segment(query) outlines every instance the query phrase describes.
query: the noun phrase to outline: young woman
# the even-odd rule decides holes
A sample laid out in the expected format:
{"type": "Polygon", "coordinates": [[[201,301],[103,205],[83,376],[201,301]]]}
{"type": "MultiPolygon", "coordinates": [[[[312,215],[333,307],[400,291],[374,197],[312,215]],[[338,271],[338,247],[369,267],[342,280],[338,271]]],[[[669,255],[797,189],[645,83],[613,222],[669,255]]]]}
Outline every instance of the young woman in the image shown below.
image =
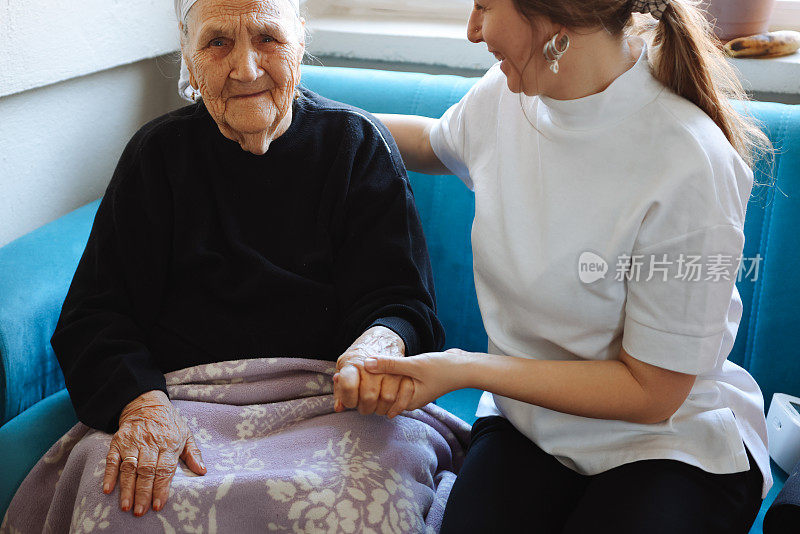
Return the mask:
{"type": "MultiPolygon", "coordinates": [[[[410,357],[366,359],[365,369],[410,377],[414,385],[395,399],[388,416],[425,404],[453,389],[472,387],[483,390],[468,456],[448,501],[442,532],[539,532],[724,533],[747,532],[771,483],[762,393],[749,373],[728,360],[743,309],[735,283],[743,249],[745,212],[753,183],[752,162],[770,144],[751,119],[734,112],[727,98],[744,97],[694,0],[477,0],[467,31],[472,43],[484,42],[500,62],[439,120],[402,116],[378,116],[390,127],[409,169],[434,174],[453,172],[475,193],[476,211],[472,235],[476,289],[489,343],[489,355],[452,351],[410,357]]],[[[337,379],[337,398],[348,408],[358,404],[337,379]]]]}

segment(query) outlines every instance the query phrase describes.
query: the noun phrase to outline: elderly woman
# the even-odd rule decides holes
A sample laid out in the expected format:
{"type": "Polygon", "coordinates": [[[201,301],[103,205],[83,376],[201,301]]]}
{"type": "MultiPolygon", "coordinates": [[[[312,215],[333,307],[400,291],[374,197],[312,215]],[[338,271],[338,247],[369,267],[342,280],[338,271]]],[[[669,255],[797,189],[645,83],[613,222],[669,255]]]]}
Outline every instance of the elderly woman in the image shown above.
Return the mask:
{"type": "Polygon", "coordinates": [[[299,17],[297,0],[176,0],[186,77],[181,91],[197,103],[149,122],[129,142],[99,208],[88,243],[72,283],[52,341],[79,419],[90,427],[114,434],[105,461],[102,488],[108,495],[119,485],[119,507],[138,516],[163,509],[180,459],[197,475],[208,473],[192,431],[170,401],[164,374],[202,364],[268,356],[336,361],[343,394],[334,410],[357,407],[362,414],[387,414],[395,403],[410,396],[410,379],[366,374],[359,361],[373,355],[406,355],[441,349],[444,333],[436,317],[431,270],[422,231],[400,155],[386,129],[366,113],[323,98],[299,86],[301,59],[304,53],[304,21],[299,17]]]}

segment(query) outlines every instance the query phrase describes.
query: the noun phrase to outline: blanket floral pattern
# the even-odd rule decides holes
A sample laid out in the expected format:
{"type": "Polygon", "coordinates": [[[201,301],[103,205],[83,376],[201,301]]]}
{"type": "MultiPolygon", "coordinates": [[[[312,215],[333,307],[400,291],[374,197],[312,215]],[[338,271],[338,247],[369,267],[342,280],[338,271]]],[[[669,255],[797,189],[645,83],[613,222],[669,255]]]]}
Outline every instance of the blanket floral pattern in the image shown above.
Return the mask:
{"type": "Polygon", "coordinates": [[[362,416],[355,412],[334,413],[331,377],[335,370],[330,362],[290,358],[261,358],[202,365],[166,374],[169,396],[192,429],[209,471],[205,476],[196,476],[181,463],[172,483],[166,508],[138,518],[118,510],[118,490],[105,496],[100,489],[110,436],[79,423],[56,442],[23,481],[0,527],[0,534],[39,532],[113,532],[130,531],[176,533],[255,532],[393,533],[438,532],[445,504],[463,457],[470,426],[434,405],[403,414],[391,421],[379,416],[362,416]]]}

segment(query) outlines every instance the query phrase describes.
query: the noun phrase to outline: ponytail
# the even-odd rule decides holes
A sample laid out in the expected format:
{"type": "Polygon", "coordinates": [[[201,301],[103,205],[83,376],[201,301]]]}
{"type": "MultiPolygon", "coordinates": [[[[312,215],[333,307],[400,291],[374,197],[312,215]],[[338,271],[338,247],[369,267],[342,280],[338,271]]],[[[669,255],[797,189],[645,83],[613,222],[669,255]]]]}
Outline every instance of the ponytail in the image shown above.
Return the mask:
{"type": "MultiPolygon", "coordinates": [[[[698,6],[698,0],[672,0],[659,21],[634,14],[633,32],[647,39],[650,45],[652,66],[655,77],[674,92],[692,102],[705,112],[719,127],[733,147],[751,168],[762,157],[770,167],[774,156],[772,144],[746,106],[749,99],[735,71],[724,54],[721,44],[712,31],[712,25],[698,6]],[[735,110],[730,99],[742,101],[743,105],[740,113],[735,110]]],[[[759,185],[772,185],[772,178],[769,172],[769,183],[755,181],[759,185]]]]}

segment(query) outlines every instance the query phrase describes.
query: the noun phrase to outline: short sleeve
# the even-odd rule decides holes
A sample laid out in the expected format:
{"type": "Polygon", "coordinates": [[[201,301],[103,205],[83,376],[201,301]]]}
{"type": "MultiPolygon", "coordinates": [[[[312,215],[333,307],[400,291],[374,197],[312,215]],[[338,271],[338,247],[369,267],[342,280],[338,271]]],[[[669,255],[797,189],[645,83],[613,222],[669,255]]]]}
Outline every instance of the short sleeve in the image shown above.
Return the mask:
{"type": "MultiPolygon", "coordinates": [[[[740,226],[728,224],[720,224],[700,229],[635,250],[631,255],[625,275],[627,290],[622,346],[632,357],[649,364],[678,372],[697,375],[710,371],[718,365],[718,359],[727,357],[721,350],[726,330],[730,327],[729,311],[734,298],[735,284],[744,243],[744,234],[740,226]]],[[[740,316],[732,318],[738,324],[740,316]]]]}
{"type": "Polygon", "coordinates": [[[475,188],[465,162],[467,154],[465,109],[467,105],[469,92],[462,100],[450,107],[430,131],[430,143],[435,153],[439,159],[452,173],[460,178],[471,191],[475,188]]]}
{"type": "Polygon", "coordinates": [[[469,189],[474,190],[474,183],[469,170],[470,162],[478,148],[485,148],[486,144],[480,134],[493,131],[490,125],[496,122],[496,109],[499,93],[505,86],[504,75],[498,66],[493,66],[467,93],[461,100],[449,108],[431,129],[430,136],[431,147],[439,159],[452,173],[460,178],[469,189]]]}

